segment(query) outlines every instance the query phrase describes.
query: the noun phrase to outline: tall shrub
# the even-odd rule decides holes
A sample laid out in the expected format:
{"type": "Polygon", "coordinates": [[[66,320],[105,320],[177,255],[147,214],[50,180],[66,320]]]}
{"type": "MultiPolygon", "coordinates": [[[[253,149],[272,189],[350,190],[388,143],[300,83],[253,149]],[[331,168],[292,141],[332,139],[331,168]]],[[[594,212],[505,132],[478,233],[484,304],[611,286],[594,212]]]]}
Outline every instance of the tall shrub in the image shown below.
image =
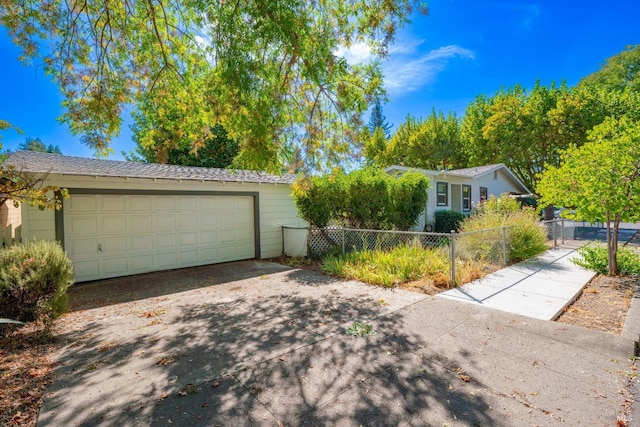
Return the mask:
{"type": "Polygon", "coordinates": [[[507,262],[512,263],[538,255],[546,250],[546,229],[539,225],[538,216],[533,208],[522,207],[518,201],[505,194],[497,198],[493,197],[486,201],[470,216],[461,222],[460,231],[468,233],[476,232],[463,237],[461,243],[466,251],[471,252],[475,258],[479,256],[495,262],[503,262],[503,238],[502,227],[508,227],[506,231],[507,241],[507,262]]]}
{"type": "Polygon", "coordinates": [[[355,228],[378,229],[396,229],[407,230],[413,226],[424,209],[427,201],[428,178],[418,173],[410,172],[396,178],[379,169],[365,168],[346,175],[338,174],[316,177],[307,177],[299,179],[293,184],[293,197],[300,216],[312,225],[321,228],[326,227],[332,219],[355,228]]]}
{"type": "Polygon", "coordinates": [[[427,191],[429,187],[429,180],[422,174],[410,171],[397,178],[393,179],[389,181],[389,192],[390,206],[389,221],[393,228],[404,230],[408,230],[415,225],[420,215],[424,211],[427,200],[427,191]]]}
{"type": "Polygon", "coordinates": [[[72,281],[73,275],[71,262],[62,248],[57,242],[45,241],[35,241],[13,246],[4,250],[0,250],[0,317],[28,322],[33,321],[41,321],[48,323],[64,312],[67,307],[67,296],[66,292],[72,281]]]}
{"type": "Polygon", "coordinates": [[[343,190],[343,184],[344,178],[340,175],[330,175],[320,177],[319,176],[298,178],[292,186],[294,202],[301,217],[310,224],[319,228],[323,228],[327,226],[331,219],[335,219],[344,202],[345,194],[343,190]]]}
{"type": "Polygon", "coordinates": [[[390,177],[381,170],[373,168],[365,168],[353,172],[345,177],[346,183],[345,187],[346,195],[342,208],[342,212],[344,217],[352,227],[363,229],[383,229],[387,223],[391,207],[388,190],[390,177]]]}

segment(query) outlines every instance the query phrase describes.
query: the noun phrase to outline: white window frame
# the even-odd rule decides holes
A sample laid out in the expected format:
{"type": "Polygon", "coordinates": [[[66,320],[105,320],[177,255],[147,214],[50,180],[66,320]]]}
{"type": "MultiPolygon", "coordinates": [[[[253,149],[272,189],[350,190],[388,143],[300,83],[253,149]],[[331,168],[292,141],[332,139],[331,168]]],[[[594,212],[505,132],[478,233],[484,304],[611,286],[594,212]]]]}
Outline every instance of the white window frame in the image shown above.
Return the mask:
{"type": "Polygon", "coordinates": [[[462,211],[464,212],[468,212],[471,210],[472,196],[472,189],[471,185],[464,185],[463,183],[461,191],[462,199],[462,211]],[[467,190],[467,193],[468,197],[465,197],[465,190],[467,190]],[[465,200],[467,205],[465,208],[465,200]]]}
{"type": "Polygon", "coordinates": [[[447,182],[436,182],[436,202],[437,206],[448,206],[448,198],[449,200],[448,194],[449,186],[447,182]],[[440,185],[444,185],[444,192],[440,192],[440,185]],[[443,203],[440,201],[441,195],[444,199],[443,203]]]}

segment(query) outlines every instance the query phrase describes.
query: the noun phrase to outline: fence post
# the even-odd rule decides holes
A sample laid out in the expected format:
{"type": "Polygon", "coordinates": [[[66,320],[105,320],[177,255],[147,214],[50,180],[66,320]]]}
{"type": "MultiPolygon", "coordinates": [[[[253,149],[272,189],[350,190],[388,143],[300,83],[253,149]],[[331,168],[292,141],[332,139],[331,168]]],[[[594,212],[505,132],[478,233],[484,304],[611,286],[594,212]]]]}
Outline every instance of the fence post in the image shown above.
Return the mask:
{"type": "Polygon", "coordinates": [[[342,255],[344,256],[346,255],[345,248],[345,230],[343,226],[342,231],[342,255]]]}
{"type": "Polygon", "coordinates": [[[507,241],[506,226],[502,226],[503,250],[503,265],[507,265],[508,260],[507,251],[507,241]]]}
{"type": "Polygon", "coordinates": [[[457,286],[456,280],[455,251],[455,242],[456,234],[455,230],[451,230],[450,243],[451,252],[450,254],[451,274],[451,278],[452,286],[455,287],[457,286]]]}
{"type": "Polygon", "coordinates": [[[556,227],[557,223],[554,219],[552,223],[553,227],[553,231],[554,247],[555,249],[557,246],[557,236],[556,227]]]}
{"type": "Polygon", "coordinates": [[[561,221],[561,239],[563,246],[565,243],[565,221],[563,217],[560,221],[561,221]]]}

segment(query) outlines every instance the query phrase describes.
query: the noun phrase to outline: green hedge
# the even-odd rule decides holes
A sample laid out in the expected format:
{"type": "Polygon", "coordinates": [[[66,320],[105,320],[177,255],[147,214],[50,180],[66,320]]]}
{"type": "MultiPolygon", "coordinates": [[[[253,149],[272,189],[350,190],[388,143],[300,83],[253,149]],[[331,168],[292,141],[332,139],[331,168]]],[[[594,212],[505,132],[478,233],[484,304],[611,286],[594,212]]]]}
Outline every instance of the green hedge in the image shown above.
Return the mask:
{"type": "Polygon", "coordinates": [[[434,231],[441,233],[449,233],[453,230],[458,231],[461,223],[466,216],[462,213],[450,210],[441,210],[435,212],[435,222],[434,231]]]}
{"type": "Polygon", "coordinates": [[[26,322],[41,321],[47,324],[66,310],[67,306],[67,296],[66,292],[72,281],[73,275],[71,262],[62,248],[57,242],[45,241],[35,241],[13,246],[0,251],[0,318],[7,318],[26,322]]]}

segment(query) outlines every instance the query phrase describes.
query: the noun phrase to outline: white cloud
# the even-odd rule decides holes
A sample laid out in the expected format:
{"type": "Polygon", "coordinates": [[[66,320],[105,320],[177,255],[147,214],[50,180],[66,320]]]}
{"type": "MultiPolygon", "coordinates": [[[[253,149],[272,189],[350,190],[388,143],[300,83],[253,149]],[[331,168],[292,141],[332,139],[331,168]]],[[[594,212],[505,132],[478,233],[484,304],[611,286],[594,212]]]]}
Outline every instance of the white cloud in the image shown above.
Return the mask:
{"type": "Polygon", "coordinates": [[[334,52],[336,56],[340,57],[344,57],[348,63],[353,64],[364,63],[368,62],[373,59],[373,54],[369,45],[364,42],[360,42],[353,44],[348,48],[341,46],[334,52]]]}
{"type": "MultiPolygon", "coordinates": [[[[444,71],[450,62],[457,59],[474,59],[474,52],[456,45],[451,45],[438,48],[425,53],[421,49],[426,40],[420,39],[407,39],[390,46],[387,59],[382,62],[382,69],[385,80],[385,86],[391,95],[400,95],[418,90],[432,83],[440,72],[444,71]]],[[[343,57],[351,64],[366,63],[376,58],[369,45],[363,42],[358,42],[347,48],[343,46],[339,48],[334,52],[336,56],[343,57]]]]}
{"type": "Polygon", "coordinates": [[[454,45],[445,46],[425,53],[420,52],[420,46],[425,42],[422,40],[414,40],[390,51],[389,59],[383,63],[383,71],[385,78],[385,85],[391,95],[400,95],[418,90],[431,83],[435,80],[438,74],[445,70],[448,64],[455,59],[474,59],[473,51],[454,45]]]}

